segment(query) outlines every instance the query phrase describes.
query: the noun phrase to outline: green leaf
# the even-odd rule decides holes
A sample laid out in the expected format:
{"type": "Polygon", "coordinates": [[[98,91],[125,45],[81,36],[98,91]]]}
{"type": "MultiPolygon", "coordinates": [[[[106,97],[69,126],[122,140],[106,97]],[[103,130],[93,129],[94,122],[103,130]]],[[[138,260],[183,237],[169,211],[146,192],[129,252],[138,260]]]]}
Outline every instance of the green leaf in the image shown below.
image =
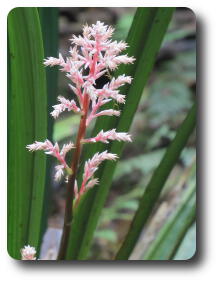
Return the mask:
{"type": "Polygon", "coordinates": [[[196,117],[196,105],[193,106],[186,118],[178,130],[176,136],[167,150],[163,158],[158,167],[155,171],[149,183],[146,188],[144,195],[140,201],[138,209],[131,224],[130,229],[115,259],[124,260],[128,259],[135,245],[138,240],[140,234],[152,211],[157,201],[167,179],[172,169],[176,163],[179,157],[181,152],[185,146],[187,142],[189,137],[193,131],[195,127],[196,117]]]}
{"type": "Polygon", "coordinates": [[[13,258],[20,259],[20,250],[24,245],[29,244],[36,247],[38,252],[41,238],[41,228],[42,212],[44,197],[44,188],[46,160],[43,153],[29,153],[25,147],[37,140],[44,140],[47,136],[47,113],[46,82],[44,68],[42,63],[44,58],[42,37],[38,13],[36,8],[16,8],[11,10],[8,16],[9,64],[9,73],[8,82],[9,86],[8,113],[8,214],[8,252],[13,258]]]}
{"type": "Polygon", "coordinates": [[[179,247],[173,259],[176,260],[186,260],[190,259],[195,255],[196,251],[196,224],[194,223],[189,229],[179,247]]]}
{"type": "MultiPolygon", "coordinates": [[[[121,89],[121,93],[126,94],[127,99],[125,105],[121,106],[121,115],[119,119],[114,117],[102,117],[97,120],[92,136],[102,129],[105,130],[117,128],[117,131],[128,131],[130,127],[141,97],[142,92],[153,66],[156,55],[159,50],[161,43],[174,9],[172,8],[138,8],[134,17],[132,25],[128,35],[127,42],[129,46],[126,53],[136,58],[136,62],[131,65],[124,65],[120,67],[115,76],[122,74],[130,75],[134,78],[132,84],[121,89]]],[[[91,190],[85,195],[74,215],[67,255],[67,259],[85,259],[90,247],[94,232],[111,184],[116,164],[116,162],[105,162],[103,166],[101,167],[97,176],[100,180],[100,186],[91,190]]],[[[86,160],[96,152],[105,150],[106,148],[111,152],[121,155],[124,143],[114,142],[109,145],[95,144],[91,147],[87,147],[83,160],[86,160]]],[[[114,107],[113,102],[110,107],[114,107]]]]}
{"type": "MultiPolygon", "coordinates": [[[[38,10],[40,18],[42,32],[43,38],[44,54],[45,58],[48,57],[58,57],[58,8],[54,7],[39,7],[38,10]]],[[[58,76],[58,67],[53,68],[49,68],[45,68],[46,72],[47,92],[47,113],[50,113],[52,110],[52,106],[56,104],[57,98],[58,76]]],[[[47,226],[48,218],[48,208],[50,207],[52,186],[51,169],[53,162],[52,158],[47,158],[46,163],[46,184],[44,214],[43,220],[44,232],[47,226]]],[[[50,115],[47,114],[48,118],[48,131],[47,138],[52,141],[53,139],[54,118],[50,115]]]]}
{"type": "Polygon", "coordinates": [[[167,260],[172,259],[176,252],[186,233],[191,225],[195,219],[195,215],[196,199],[195,188],[194,184],[187,189],[182,197],[182,200],[178,206],[177,210],[175,212],[160,230],[155,239],[150,246],[144,257],[145,260],[167,260]]]}
{"type": "MultiPolygon", "coordinates": [[[[40,19],[43,38],[44,54],[45,58],[48,57],[58,57],[58,8],[54,7],[41,7],[38,8],[40,19]]],[[[47,87],[47,111],[49,114],[52,110],[52,106],[56,104],[57,100],[57,95],[58,73],[58,68],[56,67],[52,68],[46,67],[47,87]]],[[[48,139],[52,140],[53,131],[54,119],[51,115],[48,115],[48,139]]]]}

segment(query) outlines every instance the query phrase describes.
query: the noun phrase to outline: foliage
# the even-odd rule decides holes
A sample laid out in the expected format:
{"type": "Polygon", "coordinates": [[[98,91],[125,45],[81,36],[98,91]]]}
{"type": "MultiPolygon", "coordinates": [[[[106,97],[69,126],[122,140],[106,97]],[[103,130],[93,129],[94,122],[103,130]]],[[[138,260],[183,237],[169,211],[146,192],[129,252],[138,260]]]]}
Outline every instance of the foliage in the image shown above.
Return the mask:
{"type": "Polygon", "coordinates": [[[9,66],[9,92],[8,123],[9,127],[8,136],[8,252],[13,258],[20,259],[20,250],[24,245],[29,244],[36,247],[39,252],[40,245],[43,212],[44,194],[44,186],[46,162],[45,157],[40,153],[30,156],[27,152],[25,146],[33,140],[45,138],[47,133],[47,114],[46,81],[44,69],[42,63],[44,57],[43,50],[43,44],[40,23],[38,13],[36,8],[15,8],[8,14],[9,66]]]}
{"type": "Polygon", "coordinates": [[[196,205],[195,196],[195,187],[193,183],[190,188],[185,191],[181,198],[182,198],[175,213],[168,220],[162,228],[157,235],[155,239],[151,244],[144,257],[144,259],[149,260],[167,260],[173,258],[179,245],[184,237],[188,229],[193,222],[195,218],[195,203],[196,205]]]}
{"type": "MultiPolygon", "coordinates": [[[[38,9],[40,20],[43,39],[44,53],[44,57],[51,56],[56,57],[58,52],[58,8],[52,8],[42,7],[38,9]]],[[[47,97],[47,113],[49,113],[56,100],[57,94],[58,70],[54,68],[54,69],[50,70],[46,70],[47,97]]],[[[51,202],[52,183],[51,174],[51,168],[52,164],[51,159],[47,158],[46,163],[46,182],[45,186],[46,186],[44,207],[44,211],[43,226],[44,230],[46,229],[49,210],[51,202]]],[[[52,140],[54,128],[54,120],[51,115],[47,116],[47,120],[48,124],[47,129],[47,135],[48,139],[52,140]]]]}
{"type": "MultiPolygon", "coordinates": [[[[174,193],[180,201],[175,212],[168,217],[161,226],[155,239],[151,242],[144,255],[144,259],[190,259],[195,251],[195,225],[188,229],[194,219],[195,193],[190,181],[186,182],[186,191],[184,197],[175,190],[176,183],[182,183],[181,179],[186,180],[188,168],[194,160],[194,135],[182,137],[180,151],[175,148],[172,161],[163,167],[161,159],[166,157],[165,150],[170,144],[195,99],[194,92],[196,73],[195,67],[196,63],[194,48],[190,39],[194,36],[194,28],[188,24],[178,28],[175,16],[166,31],[173,9],[161,8],[138,8],[135,14],[126,14],[117,22],[114,40],[124,40],[128,34],[129,51],[128,55],[138,57],[135,65],[121,68],[114,74],[108,74],[115,76],[125,73],[134,77],[133,85],[123,88],[121,92],[127,95],[128,99],[119,122],[111,117],[100,119],[86,135],[93,136],[101,129],[107,130],[116,127],[120,131],[130,131],[135,138],[134,143],[126,146],[123,153],[123,145],[115,141],[111,146],[99,145],[85,145],[81,164],[95,152],[107,149],[122,156],[122,160],[116,165],[108,163],[101,167],[97,177],[101,180],[100,187],[92,189],[83,197],[74,217],[67,259],[112,259],[132,221],[133,233],[129,232],[116,258],[127,260],[139,240],[139,231],[143,229],[150,230],[151,222],[146,225],[148,216],[152,217],[161,207],[162,201],[174,193]],[[167,177],[158,178],[162,183],[155,182],[157,189],[153,189],[154,201],[145,202],[152,194],[150,178],[154,180],[158,170],[167,177]],[[156,64],[151,75],[149,76],[160,46],[161,50],[157,58],[156,64]],[[139,221],[139,211],[144,208],[145,216],[139,221]],[[165,174],[173,168],[169,179],[165,174]],[[165,54],[166,50],[172,50],[171,56],[165,54]],[[193,192],[189,196],[187,185],[193,192]],[[183,147],[186,138],[189,142],[183,147]],[[146,192],[144,184],[148,184],[146,192]],[[180,158],[176,158],[181,151],[180,158]],[[191,221],[185,221],[188,217],[191,221]]],[[[10,12],[8,19],[8,31],[9,47],[8,60],[9,64],[8,111],[8,151],[8,250],[11,256],[20,259],[20,248],[30,243],[39,251],[41,241],[42,227],[46,225],[45,209],[49,205],[45,200],[44,182],[45,172],[45,161],[42,153],[37,153],[33,156],[26,153],[25,146],[34,140],[49,137],[64,144],[70,136],[75,139],[79,117],[67,115],[53,123],[53,119],[49,116],[48,136],[46,129],[46,117],[55,103],[57,87],[57,68],[47,70],[47,100],[46,95],[45,74],[42,65],[43,58],[47,56],[57,57],[58,33],[58,8],[23,8],[16,8],[10,12]],[[43,45],[46,52],[43,56],[43,45]],[[24,60],[27,56],[30,60],[24,60]]],[[[46,188],[50,187],[50,173],[52,164],[48,161],[47,166],[46,188]]],[[[47,190],[47,201],[51,196],[51,191],[47,190]]],[[[118,104],[110,104],[117,111],[118,104]]],[[[80,168],[80,178],[83,173],[80,168]]]]}
{"type": "Polygon", "coordinates": [[[180,128],[178,130],[176,136],[168,149],[159,165],[155,171],[149,183],[146,188],[143,196],[140,201],[139,207],[132,222],[131,226],[123,244],[122,245],[115,259],[123,260],[128,258],[132,251],[138,239],[143,227],[148,219],[157,201],[163,187],[172,169],[179,157],[182,150],[186,144],[190,136],[194,129],[195,125],[196,109],[196,105],[193,106],[180,128]]]}
{"type": "Polygon", "coordinates": [[[173,259],[176,260],[185,260],[192,259],[196,252],[196,224],[194,223],[187,232],[180,245],[173,259]]]}

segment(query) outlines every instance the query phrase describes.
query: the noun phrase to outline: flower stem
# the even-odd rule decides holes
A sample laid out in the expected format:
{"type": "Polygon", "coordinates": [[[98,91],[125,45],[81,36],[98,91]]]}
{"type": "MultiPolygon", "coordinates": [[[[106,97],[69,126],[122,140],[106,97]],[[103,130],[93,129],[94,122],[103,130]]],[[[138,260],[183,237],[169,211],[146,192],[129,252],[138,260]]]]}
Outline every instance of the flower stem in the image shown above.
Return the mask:
{"type": "Polygon", "coordinates": [[[74,191],[74,187],[80,159],[80,157],[82,149],[82,145],[81,141],[84,137],[86,132],[86,123],[87,115],[89,108],[89,95],[85,94],[83,106],[83,113],[84,113],[81,118],[78,132],[76,140],[76,146],[73,157],[72,162],[71,168],[73,173],[72,174],[69,179],[68,186],[67,184],[66,203],[64,221],[62,237],[58,255],[57,259],[60,260],[64,260],[65,258],[68,245],[69,238],[72,220],[73,220],[73,207],[74,191]]]}

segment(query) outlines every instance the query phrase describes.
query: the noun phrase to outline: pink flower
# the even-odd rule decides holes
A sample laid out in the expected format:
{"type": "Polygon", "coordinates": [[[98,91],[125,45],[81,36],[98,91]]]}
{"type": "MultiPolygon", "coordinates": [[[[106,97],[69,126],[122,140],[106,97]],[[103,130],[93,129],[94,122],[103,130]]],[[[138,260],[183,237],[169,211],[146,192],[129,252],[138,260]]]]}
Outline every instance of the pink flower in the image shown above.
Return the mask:
{"type": "Polygon", "coordinates": [[[132,78],[129,76],[125,76],[124,74],[122,75],[121,75],[117,78],[112,78],[111,82],[104,86],[108,86],[109,89],[113,90],[118,88],[122,86],[127,83],[130,84],[131,84],[132,78]]]}
{"type": "Polygon", "coordinates": [[[97,95],[102,98],[111,98],[115,99],[118,103],[123,103],[124,105],[125,101],[125,95],[123,95],[119,94],[119,91],[114,90],[104,87],[103,89],[97,90],[97,95]]]}
{"type": "Polygon", "coordinates": [[[70,70],[70,73],[66,75],[77,87],[78,88],[79,88],[84,84],[83,73],[82,75],[82,70],[79,70],[78,67],[78,65],[76,69],[76,67],[72,67],[70,70]]]}
{"type": "Polygon", "coordinates": [[[93,143],[98,142],[109,143],[108,139],[109,140],[113,140],[122,141],[131,142],[131,136],[128,134],[123,132],[119,132],[117,133],[115,129],[113,129],[106,132],[102,132],[104,131],[102,130],[98,133],[96,137],[92,138],[86,139],[83,140],[84,143],[93,143]]]}
{"type": "Polygon", "coordinates": [[[53,106],[54,110],[51,113],[51,115],[55,118],[57,118],[61,112],[65,111],[67,109],[69,111],[74,111],[76,113],[80,113],[80,111],[81,111],[79,107],[78,108],[74,100],[68,101],[70,100],[63,98],[65,97],[59,96],[58,99],[61,103],[53,106]]]}
{"type": "Polygon", "coordinates": [[[134,58],[123,55],[117,55],[128,47],[124,41],[117,42],[110,39],[113,33],[114,29],[97,20],[97,23],[90,26],[84,26],[83,31],[83,36],[77,36],[73,35],[71,41],[75,46],[69,50],[71,56],[65,60],[60,53],[58,58],[50,57],[44,60],[44,64],[47,66],[52,66],[59,65],[62,71],[66,72],[66,76],[71,80],[74,85],[70,85],[71,88],[76,95],[80,106],[80,109],[74,100],[70,101],[62,97],[59,97],[60,104],[53,106],[54,109],[51,113],[54,118],[56,118],[65,110],[71,111],[72,110],[76,113],[83,112],[84,95],[89,95],[90,99],[92,102],[92,113],[88,119],[87,124],[94,118],[104,115],[110,116],[114,115],[119,116],[119,111],[109,109],[98,112],[99,108],[104,104],[108,102],[110,98],[114,99],[119,103],[125,103],[125,96],[115,90],[126,83],[131,83],[131,77],[122,75],[117,78],[113,78],[111,82],[107,84],[101,89],[95,89],[96,80],[103,75],[104,75],[108,68],[114,70],[122,63],[126,64],[133,63],[134,58]],[[87,68],[90,70],[84,74],[87,68]],[[80,48],[80,52],[78,52],[78,48],[80,48]]]}
{"type": "Polygon", "coordinates": [[[105,66],[109,68],[110,70],[114,70],[118,68],[118,65],[122,64],[120,63],[127,64],[131,64],[133,63],[135,59],[133,57],[129,57],[126,55],[117,56],[113,55],[114,56],[106,56],[105,61],[105,66]]]}
{"type": "MultiPolygon", "coordinates": [[[[121,55],[119,54],[128,47],[126,43],[122,41],[113,41],[111,38],[115,29],[97,20],[96,24],[89,26],[85,25],[83,28],[83,34],[78,36],[73,35],[71,42],[74,46],[69,49],[69,56],[65,59],[60,53],[58,58],[50,57],[44,60],[44,66],[60,66],[60,70],[65,73],[67,78],[71,81],[70,87],[74,95],[74,99],[69,100],[61,96],[58,97],[59,104],[54,105],[51,114],[54,118],[58,118],[60,114],[66,110],[81,114],[82,116],[79,132],[79,140],[84,143],[91,142],[89,143],[100,142],[107,143],[111,140],[124,141],[131,142],[131,137],[128,133],[118,132],[114,129],[104,132],[101,130],[96,137],[83,139],[86,133],[86,129],[92,120],[100,116],[119,116],[121,111],[106,107],[108,102],[114,100],[118,103],[125,104],[125,96],[117,90],[126,83],[130,84],[133,79],[129,76],[121,75],[107,83],[102,88],[98,89],[96,83],[98,79],[110,70],[114,70],[121,64],[132,64],[135,59],[125,54],[121,55]],[[104,109],[100,108],[105,105],[104,109]]],[[[72,172],[65,159],[66,153],[75,146],[71,143],[62,146],[61,151],[57,142],[53,145],[48,139],[43,142],[36,142],[27,146],[28,151],[43,150],[47,154],[56,157],[59,163],[55,168],[55,180],[60,180],[61,177],[66,174],[66,183],[72,172]]],[[[97,153],[85,163],[82,183],[79,190],[76,179],[74,189],[75,196],[79,201],[81,194],[98,184],[98,179],[94,178],[94,174],[102,161],[107,160],[116,160],[117,155],[105,151],[101,153],[97,153]]],[[[80,146],[74,150],[80,155],[80,146]]],[[[75,167],[78,168],[78,163],[75,167]]]]}
{"type": "Polygon", "coordinates": [[[86,185],[86,190],[91,188],[98,184],[99,182],[97,178],[94,178],[90,180],[86,185]]]}
{"type": "Polygon", "coordinates": [[[105,160],[115,160],[119,157],[115,154],[109,153],[106,151],[105,151],[101,153],[97,153],[91,158],[93,159],[90,159],[85,163],[84,176],[87,176],[88,179],[91,178],[94,173],[97,169],[100,164],[105,160]]]}
{"type": "Polygon", "coordinates": [[[83,96],[80,88],[77,88],[73,86],[70,84],[69,85],[69,86],[74,93],[75,93],[77,97],[81,108],[82,108],[83,104],[83,96]]]}
{"type": "Polygon", "coordinates": [[[23,246],[25,247],[21,249],[21,252],[22,260],[36,260],[36,252],[35,248],[28,245],[27,246],[23,246]]]}
{"type": "Polygon", "coordinates": [[[64,169],[65,169],[64,165],[57,165],[56,167],[55,165],[55,170],[56,172],[54,177],[55,181],[59,181],[64,174],[64,169]]]}
{"type": "Polygon", "coordinates": [[[127,43],[123,42],[124,41],[116,42],[118,41],[114,41],[110,43],[106,46],[108,53],[108,54],[115,55],[119,54],[120,52],[124,50],[128,47],[127,43]]]}
{"type": "Polygon", "coordinates": [[[60,151],[58,143],[54,143],[56,144],[54,146],[48,139],[43,142],[38,142],[37,140],[34,144],[28,145],[26,147],[29,151],[44,150],[46,154],[52,155],[53,156],[57,158],[61,165],[57,165],[55,168],[56,171],[55,178],[56,181],[60,180],[60,179],[64,173],[64,169],[66,169],[71,170],[67,164],[65,160],[65,157],[68,151],[75,147],[73,143],[64,144],[61,151],[60,151]]]}
{"type": "Polygon", "coordinates": [[[64,159],[65,157],[65,156],[67,153],[68,152],[72,149],[74,148],[74,144],[71,142],[67,143],[69,144],[64,144],[60,153],[60,154],[64,159]]]}
{"type": "Polygon", "coordinates": [[[83,179],[81,187],[79,191],[79,195],[81,195],[88,189],[94,186],[98,183],[98,179],[94,178],[92,178],[94,174],[98,169],[98,166],[105,160],[112,160],[114,161],[119,157],[115,154],[109,153],[106,151],[105,151],[101,153],[96,153],[92,158],[87,161],[86,161],[84,169],[83,179]]]}
{"type": "Polygon", "coordinates": [[[86,122],[86,126],[88,126],[91,121],[95,118],[101,116],[118,116],[120,115],[120,111],[115,110],[111,109],[104,110],[97,113],[96,112],[99,107],[101,107],[98,105],[103,105],[105,101],[105,103],[106,103],[110,101],[109,98],[108,100],[98,101],[98,103],[94,105],[93,104],[93,108],[92,111],[88,117],[86,122]]]}
{"type": "Polygon", "coordinates": [[[44,59],[44,65],[46,66],[50,66],[50,67],[58,65],[60,66],[64,66],[65,62],[61,54],[59,54],[59,58],[49,57],[46,59],[44,59]]]}
{"type": "Polygon", "coordinates": [[[70,142],[70,143],[66,145],[64,144],[62,148],[61,153],[57,141],[54,146],[47,138],[44,142],[41,142],[35,141],[35,143],[26,146],[26,147],[29,151],[44,150],[46,154],[47,154],[51,155],[55,157],[62,163],[64,158],[65,158],[66,153],[74,147],[74,144],[70,142]]]}
{"type": "Polygon", "coordinates": [[[56,151],[59,151],[59,147],[57,143],[53,146],[53,144],[47,139],[43,142],[34,141],[36,142],[32,144],[26,146],[26,148],[30,151],[42,150],[47,151],[46,154],[53,154],[51,155],[55,154],[56,151]]]}
{"type": "Polygon", "coordinates": [[[118,116],[120,115],[120,111],[115,110],[111,109],[109,109],[101,111],[96,114],[95,113],[95,117],[104,116],[102,115],[109,116],[118,116]]]}

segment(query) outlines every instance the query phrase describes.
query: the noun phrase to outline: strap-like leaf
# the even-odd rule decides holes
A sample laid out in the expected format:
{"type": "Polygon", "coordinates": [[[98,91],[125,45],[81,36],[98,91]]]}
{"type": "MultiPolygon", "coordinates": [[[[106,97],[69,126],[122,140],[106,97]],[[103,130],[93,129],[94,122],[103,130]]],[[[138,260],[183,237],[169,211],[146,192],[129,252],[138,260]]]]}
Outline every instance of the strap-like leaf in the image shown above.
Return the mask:
{"type": "Polygon", "coordinates": [[[15,8],[9,13],[8,18],[9,60],[9,73],[8,82],[9,86],[8,113],[8,124],[9,128],[8,133],[8,252],[14,258],[20,259],[20,249],[27,244],[34,246],[39,250],[41,231],[42,210],[44,197],[45,165],[45,157],[43,153],[30,154],[25,147],[37,140],[45,139],[47,135],[47,117],[46,90],[45,71],[42,63],[44,58],[42,37],[38,13],[36,8],[15,8]]]}
{"type": "MultiPolygon", "coordinates": [[[[45,59],[47,57],[58,57],[58,7],[41,7],[38,8],[40,19],[42,34],[43,38],[44,52],[45,59]]],[[[52,106],[56,104],[57,100],[57,90],[58,74],[58,70],[57,66],[52,68],[46,68],[47,93],[47,107],[48,131],[47,138],[52,141],[53,139],[53,135],[54,119],[49,113],[53,110],[52,106]]],[[[46,158],[46,183],[44,214],[43,221],[42,226],[43,224],[43,230],[45,230],[47,225],[48,215],[48,208],[51,201],[52,186],[51,171],[51,167],[53,162],[53,158],[46,158]]]]}
{"type": "Polygon", "coordinates": [[[155,239],[150,246],[144,257],[145,260],[168,260],[173,258],[179,246],[190,226],[194,222],[195,218],[196,196],[195,191],[195,186],[193,183],[186,191],[182,197],[182,199],[176,211],[165,224],[159,232],[155,239]]]}
{"type": "Polygon", "coordinates": [[[128,233],[123,244],[118,253],[116,257],[117,260],[124,260],[128,259],[138,239],[140,234],[152,211],[158,199],[162,189],[172,169],[176,163],[179,157],[182,150],[185,146],[187,142],[189,137],[193,131],[195,127],[196,117],[196,105],[194,105],[190,111],[188,115],[178,130],[176,135],[173,141],[167,150],[157,169],[155,171],[148,185],[147,186],[144,194],[140,201],[139,207],[135,215],[128,233]]]}

